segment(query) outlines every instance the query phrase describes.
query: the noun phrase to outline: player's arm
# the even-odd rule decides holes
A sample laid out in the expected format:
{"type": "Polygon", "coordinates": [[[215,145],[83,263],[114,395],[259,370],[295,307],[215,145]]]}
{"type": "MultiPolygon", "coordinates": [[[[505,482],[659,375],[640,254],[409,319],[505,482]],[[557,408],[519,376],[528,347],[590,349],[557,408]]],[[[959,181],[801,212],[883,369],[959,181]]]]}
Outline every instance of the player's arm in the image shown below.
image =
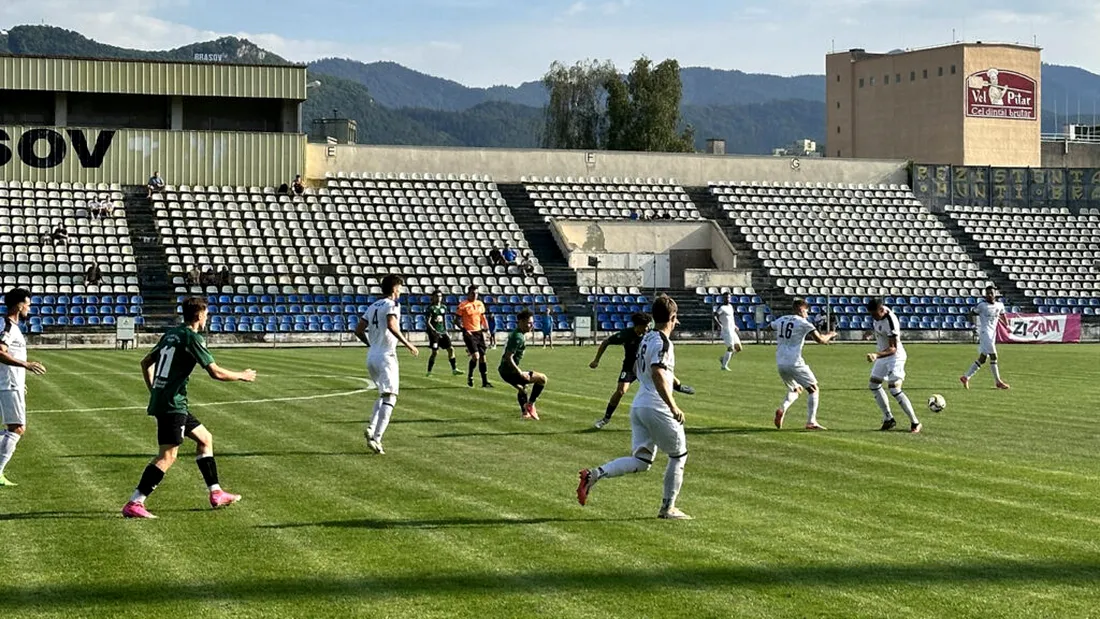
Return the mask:
{"type": "Polygon", "coordinates": [[[592,362],[590,362],[589,367],[593,369],[598,368],[600,360],[607,349],[612,343],[612,339],[615,337],[615,333],[604,340],[600,345],[592,362]]]}
{"type": "Polygon", "coordinates": [[[506,346],[504,353],[502,357],[509,368],[516,373],[520,373],[521,371],[517,364],[515,363],[513,355],[513,350],[510,344],[506,346]]]}
{"type": "Polygon", "coordinates": [[[889,336],[888,347],[883,351],[874,353],[870,353],[866,356],[869,362],[873,362],[878,359],[895,355],[897,351],[897,336],[894,335],[889,336]]]}
{"type": "Polygon", "coordinates": [[[684,420],[684,414],[678,407],[674,401],[670,387],[669,381],[666,380],[665,375],[669,371],[661,364],[655,364],[651,366],[651,376],[656,390],[659,396],[670,409],[674,418],[682,424],[684,420]]]}
{"type": "Polygon", "coordinates": [[[1007,319],[1007,312],[1001,312],[998,319],[999,323],[1003,325],[1006,329],[1011,327],[1008,317],[1007,319]]]}
{"type": "Polygon", "coordinates": [[[393,314],[389,314],[387,317],[387,328],[390,333],[395,336],[400,343],[414,356],[418,356],[418,349],[410,343],[400,330],[397,315],[393,314]]]}
{"type": "Polygon", "coordinates": [[[837,332],[832,332],[824,334],[820,333],[816,330],[810,332],[810,336],[813,340],[819,344],[828,344],[837,336],[837,332]]]}
{"type": "Polygon", "coordinates": [[[142,375],[148,390],[152,392],[154,381],[154,376],[156,361],[155,350],[149,353],[141,360],[140,364],[142,371],[142,375]]]}
{"type": "Polygon", "coordinates": [[[238,372],[222,368],[215,363],[211,362],[205,368],[209,376],[215,380],[223,382],[253,382],[256,377],[256,370],[248,369],[238,372]]]}
{"type": "Polygon", "coordinates": [[[460,305],[456,310],[454,314],[455,319],[454,322],[458,325],[458,329],[464,334],[467,332],[465,328],[464,319],[464,306],[460,305]]]}
{"type": "Polygon", "coordinates": [[[23,368],[30,371],[35,374],[41,375],[47,373],[44,367],[40,362],[30,361],[25,362],[15,358],[9,353],[7,345],[0,341],[0,363],[5,365],[23,368]]]}
{"type": "Polygon", "coordinates": [[[367,334],[367,331],[369,327],[369,324],[365,318],[360,317],[354,332],[356,338],[369,348],[370,344],[367,334]]]}

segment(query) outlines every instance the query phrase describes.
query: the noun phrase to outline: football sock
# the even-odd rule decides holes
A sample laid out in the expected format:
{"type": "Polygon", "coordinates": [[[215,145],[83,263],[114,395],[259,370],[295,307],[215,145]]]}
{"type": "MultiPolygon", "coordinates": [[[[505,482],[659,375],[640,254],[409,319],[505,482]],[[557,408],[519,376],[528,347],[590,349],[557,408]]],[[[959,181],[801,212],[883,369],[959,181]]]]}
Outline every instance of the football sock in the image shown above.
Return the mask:
{"type": "Polygon", "coordinates": [[[875,400],[883,414],[883,420],[887,421],[892,418],[889,402],[885,392],[881,384],[872,383],[870,387],[875,400]]]}
{"type": "Polygon", "coordinates": [[[431,373],[434,367],[436,359],[436,355],[434,351],[429,358],[427,366],[427,373],[431,373]]]}
{"type": "Polygon", "coordinates": [[[196,458],[196,464],[199,469],[208,488],[212,492],[220,489],[216,462],[213,455],[207,456],[200,456],[196,458]]]}
{"type": "Polygon", "coordinates": [[[727,367],[729,362],[733,355],[732,351],[728,351],[722,356],[721,363],[723,367],[727,367]]]}
{"type": "Polygon", "coordinates": [[[816,424],[817,422],[816,416],[817,414],[819,403],[819,392],[815,390],[815,391],[808,393],[808,398],[807,405],[808,411],[807,424],[816,424]]]}
{"type": "Polygon", "coordinates": [[[478,365],[478,369],[483,383],[488,383],[487,374],[487,364],[485,360],[481,359],[478,365]]]}
{"type": "Polygon", "coordinates": [[[974,362],[964,376],[968,379],[972,377],[979,371],[981,366],[978,362],[974,362]]]}
{"type": "Polygon", "coordinates": [[[910,420],[912,424],[920,424],[910,401],[906,394],[899,388],[892,388],[889,390],[910,420]]]}
{"type": "Polygon", "coordinates": [[[632,456],[619,458],[607,463],[597,469],[598,478],[611,477],[616,477],[628,474],[647,471],[651,466],[651,462],[632,456]]]}
{"type": "Polygon", "coordinates": [[[781,404],[781,410],[785,413],[794,402],[798,399],[799,395],[797,391],[788,391],[786,396],[784,400],[781,404]]]}
{"type": "Polygon", "coordinates": [[[612,418],[613,415],[618,406],[618,402],[609,402],[606,409],[605,413],[604,418],[608,419],[612,418]]]}
{"type": "Polygon", "coordinates": [[[544,385],[540,384],[535,384],[532,388],[531,396],[529,400],[531,404],[534,404],[539,396],[544,390],[544,385]]]}
{"type": "Polygon", "coordinates": [[[477,361],[471,358],[468,364],[468,380],[472,381],[474,374],[475,370],[477,367],[477,361]]]}
{"type": "Polygon", "coordinates": [[[991,372],[994,378],[997,383],[1002,383],[1001,378],[999,370],[999,365],[997,361],[993,360],[990,365],[991,372]]]}
{"type": "Polygon", "coordinates": [[[379,417],[379,413],[382,402],[382,398],[380,396],[374,403],[371,416],[366,431],[367,438],[373,438],[379,417]]]}
{"type": "Polygon", "coordinates": [[[0,475],[2,475],[6,466],[14,454],[17,444],[22,435],[11,431],[5,430],[0,432],[0,475]]]}
{"type": "Polygon", "coordinates": [[[450,366],[453,372],[457,369],[456,362],[456,358],[454,357],[450,357],[449,360],[450,366]]]}
{"type": "Polygon", "coordinates": [[[381,403],[378,410],[378,419],[373,436],[374,440],[381,441],[390,421],[397,400],[397,396],[393,394],[386,394],[380,398],[381,403]]]}
{"type": "Polygon", "coordinates": [[[517,399],[521,412],[525,412],[524,410],[525,406],[528,402],[528,398],[526,390],[518,390],[517,393],[517,399]]]}
{"type": "Polygon", "coordinates": [[[136,489],[135,497],[141,494],[140,498],[133,498],[130,500],[141,502],[152,493],[163,480],[165,476],[165,472],[161,470],[152,463],[149,463],[143,472],[136,489]]]}
{"type": "Polygon", "coordinates": [[[685,465],[686,465],[687,454],[686,452],[676,457],[670,456],[666,469],[664,477],[664,492],[662,505],[662,509],[666,510],[674,506],[682,485],[685,465]]]}

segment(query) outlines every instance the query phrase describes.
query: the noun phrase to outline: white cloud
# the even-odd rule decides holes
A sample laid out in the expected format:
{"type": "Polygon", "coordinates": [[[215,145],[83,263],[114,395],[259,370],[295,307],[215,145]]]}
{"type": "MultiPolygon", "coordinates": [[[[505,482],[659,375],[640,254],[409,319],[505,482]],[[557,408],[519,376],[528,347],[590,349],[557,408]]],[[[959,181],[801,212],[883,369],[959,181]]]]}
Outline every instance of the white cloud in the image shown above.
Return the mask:
{"type": "Polygon", "coordinates": [[[565,12],[565,16],[570,17],[581,14],[587,10],[587,5],[584,1],[580,0],[575,2],[568,7],[565,12]]]}

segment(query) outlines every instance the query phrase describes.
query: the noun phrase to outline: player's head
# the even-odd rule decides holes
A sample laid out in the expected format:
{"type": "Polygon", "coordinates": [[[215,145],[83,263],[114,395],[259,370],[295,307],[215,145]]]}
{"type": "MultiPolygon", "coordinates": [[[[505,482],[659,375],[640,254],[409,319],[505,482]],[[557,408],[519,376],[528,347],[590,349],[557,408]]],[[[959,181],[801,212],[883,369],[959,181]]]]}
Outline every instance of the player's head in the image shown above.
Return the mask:
{"type": "Polygon", "coordinates": [[[881,298],[872,298],[865,304],[869,315],[876,319],[880,319],[886,314],[886,308],[881,298]]]}
{"type": "Polygon", "coordinates": [[[810,307],[808,303],[803,299],[795,299],[792,304],[792,309],[794,314],[801,317],[806,318],[808,315],[810,307]]]}
{"type": "Polygon", "coordinates": [[[206,324],[208,312],[206,299],[198,296],[192,296],[184,300],[182,304],[182,311],[185,324],[193,327],[197,330],[203,328],[206,324]]]}
{"type": "Polygon", "coordinates": [[[642,312],[637,312],[632,315],[631,320],[634,331],[639,335],[645,334],[649,329],[650,324],[652,320],[649,314],[642,312]]]}
{"type": "Polygon", "coordinates": [[[724,304],[728,305],[732,303],[732,295],[730,292],[726,292],[722,294],[723,305],[724,304]]]}
{"type": "Polygon", "coordinates": [[[528,309],[522,309],[517,315],[517,321],[516,330],[522,333],[529,333],[532,329],[533,313],[528,309]]]}
{"type": "Polygon", "coordinates": [[[476,300],[478,297],[478,287],[475,285],[471,285],[466,289],[467,296],[467,300],[472,301],[476,300]]]}
{"type": "Polygon", "coordinates": [[[24,288],[14,288],[6,293],[4,298],[7,316],[16,316],[18,320],[23,320],[27,318],[29,314],[31,306],[31,296],[30,291],[24,288]]]}
{"type": "Polygon", "coordinates": [[[442,302],[443,296],[442,291],[437,290],[432,293],[431,298],[431,303],[437,305],[442,302]]]}
{"type": "Polygon", "coordinates": [[[997,292],[998,292],[995,286],[990,285],[986,287],[984,293],[984,297],[986,301],[992,303],[996,300],[997,292]]]}
{"type": "Polygon", "coordinates": [[[384,297],[392,297],[396,300],[400,295],[402,290],[403,278],[399,275],[395,274],[391,274],[384,277],[381,283],[382,292],[384,297]]]}
{"type": "Polygon", "coordinates": [[[652,306],[652,314],[654,322],[658,325],[671,324],[675,327],[677,314],[677,303],[671,298],[666,295],[662,295],[655,300],[652,306]]]}
{"type": "Polygon", "coordinates": [[[552,308],[548,306],[547,306],[545,310],[545,314],[548,316],[552,315],[552,308]]]}

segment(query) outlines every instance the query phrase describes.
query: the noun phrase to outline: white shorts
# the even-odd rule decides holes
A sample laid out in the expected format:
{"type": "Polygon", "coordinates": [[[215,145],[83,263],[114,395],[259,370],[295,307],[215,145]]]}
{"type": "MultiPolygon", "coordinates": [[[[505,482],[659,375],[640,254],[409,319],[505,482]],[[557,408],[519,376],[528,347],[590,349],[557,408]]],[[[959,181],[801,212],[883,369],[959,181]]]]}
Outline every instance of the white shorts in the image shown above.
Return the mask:
{"type": "Polygon", "coordinates": [[[630,415],[632,434],[632,454],[636,457],[641,457],[651,462],[659,449],[671,456],[681,456],[687,452],[686,437],[683,425],[675,420],[669,412],[647,407],[632,407],[630,415]]]}
{"type": "Polygon", "coordinates": [[[992,355],[998,354],[997,353],[995,337],[991,337],[985,334],[979,334],[979,345],[978,350],[979,354],[992,355]]]}
{"type": "Polygon", "coordinates": [[[905,378],[905,358],[900,359],[895,356],[891,356],[878,359],[874,362],[871,373],[871,378],[876,379],[887,384],[903,382],[905,378]]]}
{"type": "Polygon", "coordinates": [[[741,345],[741,341],[736,331],[724,331],[722,335],[723,335],[723,342],[727,348],[731,348],[736,346],[741,345]]]}
{"type": "Polygon", "coordinates": [[[397,357],[388,355],[381,357],[372,357],[368,356],[367,363],[368,374],[371,380],[375,383],[380,394],[392,394],[397,395],[399,392],[399,367],[397,357]]]}
{"type": "Polygon", "coordinates": [[[4,391],[0,391],[0,417],[4,425],[15,425],[26,426],[26,421],[25,399],[23,391],[13,390],[8,390],[4,391]]]}
{"type": "Polygon", "coordinates": [[[817,380],[809,366],[805,364],[794,366],[778,366],[778,371],[779,375],[788,388],[793,391],[798,387],[806,388],[817,384],[817,380]]]}

